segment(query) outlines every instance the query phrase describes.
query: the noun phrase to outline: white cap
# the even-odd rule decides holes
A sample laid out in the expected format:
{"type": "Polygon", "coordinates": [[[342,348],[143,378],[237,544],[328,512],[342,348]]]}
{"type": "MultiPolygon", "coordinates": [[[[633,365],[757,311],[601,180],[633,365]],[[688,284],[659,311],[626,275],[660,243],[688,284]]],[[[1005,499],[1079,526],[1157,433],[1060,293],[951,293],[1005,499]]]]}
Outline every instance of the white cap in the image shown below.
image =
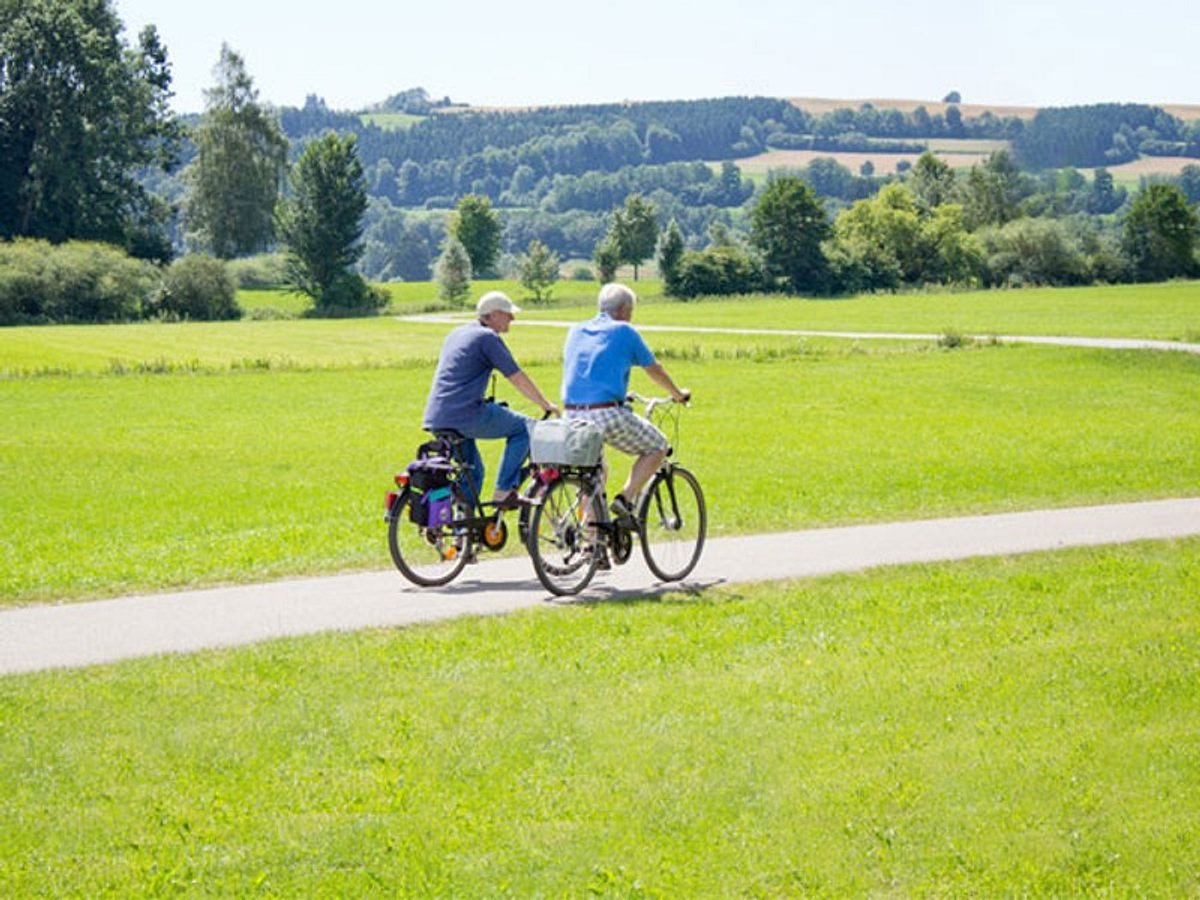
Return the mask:
{"type": "Polygon", "coordinates": [[[514,304],[507,295],[499,291],[490,291],[479,299],[476,309],[478,316],[482,317],[492,312],[499,311],[514,314],[521,312],[521,308],[514,304]]]}

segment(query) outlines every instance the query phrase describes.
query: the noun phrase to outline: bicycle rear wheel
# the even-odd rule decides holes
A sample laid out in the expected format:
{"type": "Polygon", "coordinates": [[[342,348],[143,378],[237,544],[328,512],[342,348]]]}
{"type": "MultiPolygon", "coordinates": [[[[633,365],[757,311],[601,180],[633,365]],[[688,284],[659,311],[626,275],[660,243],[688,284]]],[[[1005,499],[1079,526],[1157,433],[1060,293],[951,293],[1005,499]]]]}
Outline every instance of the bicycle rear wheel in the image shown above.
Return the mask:
{"type": "MultiPolygon", "coordinates": [[[[472,552],[469,531],[450,525],[428,528],[414,523],[410,517],[411,504],[421,501],[410,491],[406,489],[394,503],[388,528],[388,544],[394,564],[409,581],[424,587],[434,587],[449,584],[462,570],[472,552]]],[[[460,504],[455,503],[454,518],[461,519],[467,514],[460,504]]]]}
{"type": "Polygon", "coordinates": [[[697,564],[705,541],[707,521],[705,501],[698,481],[687,469],[677,466],[658,471],[654,477],[641,502],[637,517],[642,524],[641,539],[645,559],[652,572],[662,581],[677,581],[686,577],[697,564]]]}
{"type": "Polygon", "coordinates": [[[539,504],[533,510],[529,526],[528,547],[536,574],[544,587],[552,593],[560,596],[576,594],[588,584],[594,575],[602,548],[593,523],[602,521],[603,510],[598,500],[590,494],[589,487],[584,480],[576,477],[560,477],[548,485],[539,504]]]}

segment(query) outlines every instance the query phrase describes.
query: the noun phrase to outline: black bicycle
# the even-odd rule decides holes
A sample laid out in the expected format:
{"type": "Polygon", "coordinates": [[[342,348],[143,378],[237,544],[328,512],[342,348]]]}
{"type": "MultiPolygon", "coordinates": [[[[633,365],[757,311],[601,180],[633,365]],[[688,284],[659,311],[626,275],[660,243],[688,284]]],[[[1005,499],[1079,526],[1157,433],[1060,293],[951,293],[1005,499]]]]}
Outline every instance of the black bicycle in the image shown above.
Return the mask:
{"type": "Polygon", "coordinates": [[[609,515],[605,493],[604,465],[577,467],[535,466],[535,489],[527,536],[523,533],[537,576],[545,588],[558,596],[576,594],[585,589],[601,566],[626,563],[632,554],[634,535],[638,536],[648,568],[662,581],[677,581],[687,577],[699,560],[706,536],[707,518],[704,496],[696,477],[672,458],[678,444],[680,405],[668,398],[648,399],[632,393],[630,399],[644,404],[646,416],[661,428],[667,417],[674,436],[669,454],[640,496],[633,524],[614,521],[609,515]]]}
{"type": "MultiPolygon", "coordinates": [[[[396,489],[387,493],[384,518],[388,525],[388,545],[394,564],[407,579],[422,587],[442,586],[452,581],[480,550],[499,552],[507,543],[508,529],[501,511],[492,503],[481,502],[471,482],[473,466],[465,460],[462,450],[464,437],[456,431],[434,431],[432,440],[420,445],[416,460],[395,476],[396,489]]],[[[528,505],[522,505],[522,517],[528,517],[528,505]]]]}

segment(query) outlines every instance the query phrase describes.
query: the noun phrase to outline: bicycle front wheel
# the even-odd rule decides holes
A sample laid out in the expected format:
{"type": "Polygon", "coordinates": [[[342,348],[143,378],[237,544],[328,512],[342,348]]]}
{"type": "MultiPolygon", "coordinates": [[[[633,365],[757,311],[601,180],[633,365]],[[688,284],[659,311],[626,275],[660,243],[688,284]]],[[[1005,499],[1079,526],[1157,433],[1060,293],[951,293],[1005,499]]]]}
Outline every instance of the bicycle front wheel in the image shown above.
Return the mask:
{"type": "MultiPolygon", "coordinates": [[[[419,498],[406,489],[395,502],[388,527],[388,544],[394,564],[408,580],[422,587],[443,586],[453,580],[463,569],[471,552],[470,537],[466,529],[446,525],[429,528],[412,522],[410,515],[412,504],[421,502],[419,498]]],[[[461,518],[463,514],[456,504],[454,518],[461,518]]]]}
{"type": "Polygon", "coordinates": [[[675,466],[658,472],[645,493],[639,509],[638,518],[643,525],[641,535],[643,553],[648,567],[662,581],[677,581],[687,577],[699,560],[706,536],[707,518],[704,497],[697,479],[686,469],[675,466]]]}
{"type": "Polygon", "coordinates": [[[578,594],[594,576],[602,548],[594,525],[602,520],[603,511],[595,497],[590,494],[588,485],[580,478],[558,478],[547,487],[539,504],[533,510],[529,526],[528,547],[536,574],[544,587],[552,593],[560,596],[578,594]]]}

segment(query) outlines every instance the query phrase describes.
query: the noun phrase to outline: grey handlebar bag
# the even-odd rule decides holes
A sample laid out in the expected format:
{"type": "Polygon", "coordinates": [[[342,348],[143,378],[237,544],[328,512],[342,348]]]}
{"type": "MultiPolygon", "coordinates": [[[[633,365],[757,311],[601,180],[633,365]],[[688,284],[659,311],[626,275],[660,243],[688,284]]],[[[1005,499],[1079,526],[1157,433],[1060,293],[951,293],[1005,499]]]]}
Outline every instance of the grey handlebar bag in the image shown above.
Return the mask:
{"type": "Polygon", "coordinates": [[[599,464],[603,443],[603,431],[593,423],[582,419],[552,418],[535,422],[531,429],[530,459],[537,464],[567,466],[594,466],[599,464]]]}

